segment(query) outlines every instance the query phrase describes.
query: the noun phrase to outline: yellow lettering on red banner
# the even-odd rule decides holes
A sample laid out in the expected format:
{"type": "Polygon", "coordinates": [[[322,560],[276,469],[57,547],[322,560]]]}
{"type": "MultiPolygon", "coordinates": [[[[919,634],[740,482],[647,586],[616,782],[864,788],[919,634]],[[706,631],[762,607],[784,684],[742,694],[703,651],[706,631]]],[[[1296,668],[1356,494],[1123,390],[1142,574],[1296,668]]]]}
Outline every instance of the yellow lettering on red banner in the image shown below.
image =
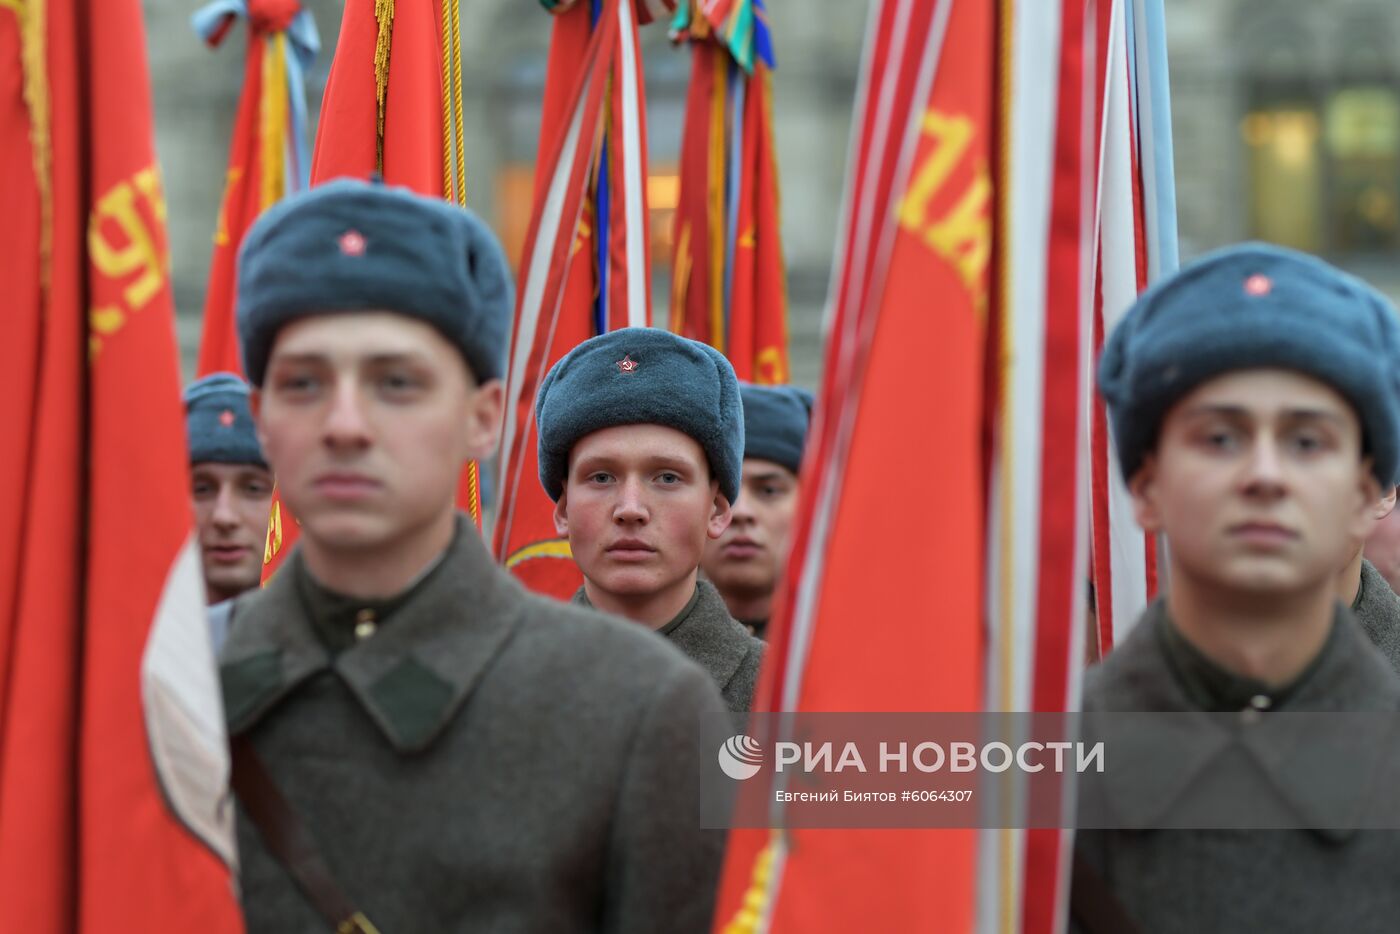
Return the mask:
{"type": "Polygon", "coordinates": [[[124,289],[123,296],[131,310],[140,310],[156,295],[164,282],[163,263],[150,228],[138,207],[135,188],[128,182],[121,182],[100,199],[89,223],[88,246],[94,264],[102,275],[112,279],[125,279],[133,273],[139,273],[124,289]],[[113,226],[120,230],[123,241],[114,242],[105,232],[113,226]]]}
{"type": "Polygon", "coordinates": [[[970,168],[972,177],[960,191],[944,192],[958,167],[966,159],[975,135],[975,127],[967,117],[930,110],[925,116],[922,129],[926,143],[932,144],[915,171],[910,185],[898,208],[898,218],[904,228],[919,237],[939,256],[952,264],[980,308],[986,301],[985,279],[991,255],[991,215],[992,187],[985,165],[979,161],[970,168]],[[936,214],[931,209],[936,200],[942,205],[936,214]],[[946,192],[952,196],[951,206],[947,206],[946,192]]]}
{"type": "Polygon", "coordinates": [[[768,346],[760,349],[756,355],[755,362],[754,383],[761,385],[781,385],[787,382],[787,375],[784,356],[780,348],[773,346],[768,346]]]}
{"type": "Polygon", "coordinates": [[[90,257],[99,277],[93,285],[100,304],[89,311],[89,357],[95,359],[105,340],[116,333],[130,320],[130,316],[150,303],[165,285],[168,277],[169,259],[163,236],[166,217],[166,205],[157,170],[153,166],[140,170],[99,197],[89,219],[87,240],[90,257]]]}
{"type": "Polygon", "coordinates": [[[581,215],[576,228],[576,233],[571,250],[571,256],[576,254],[585,247],[587,240],[591,233],[591,223],[586,215],[581,215]]]}
{"type": "Polygon", "coordinates": [[[232,166],[227,170],[225,186],[213,240],[216,246],[227,246],[231,241],[227,226],[227,214],[229,201],[233,196],[234,188],[243,177],[243,167],[232,166]]]}

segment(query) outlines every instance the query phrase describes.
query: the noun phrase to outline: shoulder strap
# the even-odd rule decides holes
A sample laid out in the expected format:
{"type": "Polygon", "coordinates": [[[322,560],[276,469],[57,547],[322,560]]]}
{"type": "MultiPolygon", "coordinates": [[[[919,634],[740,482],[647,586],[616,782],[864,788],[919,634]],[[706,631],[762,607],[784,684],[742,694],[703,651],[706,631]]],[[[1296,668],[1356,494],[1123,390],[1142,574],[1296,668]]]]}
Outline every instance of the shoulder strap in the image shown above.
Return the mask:
{"type": "Polygon", "coordinates": [[[337,934],[380,934],[374,926],[352,903],[334,879],[300,819],[275,784],[247,736],[231,738],[232,788],[272,854],[284,867],[318,912],[330,923],[337,934]]]}
{"type": "Polygon", "coordinates": [[[1128,913],[1109,885],[1087,860],[1076,850],[1074,854],[1071,885],[1070,910],[1071,917],[1086,934],[1141,934],[1141,928],[1128,913]]]}

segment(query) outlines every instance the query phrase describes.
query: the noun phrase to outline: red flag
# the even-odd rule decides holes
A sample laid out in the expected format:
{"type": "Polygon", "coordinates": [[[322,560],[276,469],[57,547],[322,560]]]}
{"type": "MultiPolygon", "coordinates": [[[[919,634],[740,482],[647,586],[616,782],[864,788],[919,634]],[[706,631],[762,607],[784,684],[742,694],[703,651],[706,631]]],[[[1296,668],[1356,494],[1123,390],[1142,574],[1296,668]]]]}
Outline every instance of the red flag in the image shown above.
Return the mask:
{"type": "Polygon", "coordinates": [[[785,383],[789,377],[786,285],[778,211],[778,185],[772,121],[772,44],[762,0],[712,4],[690,1],[677,18],[673,38],[690,40],[693,62],[684,133],[674,243],[673,330],[709,344],[728,356],[740,379],[765,384],[785,383]]]}
{"type": "Polygon", "coordinates": [[[500,503],[493,538],[496,557],[530,588],[566,600],[583,582],[566,540],[558,535],[552,522],[553,505],[538,482],[534,393],[550,366],[581,341],[614,327],[650,325],[649,248],[647,233],[645,109],[636,16],[632,0],[603,0],[595,24],[589,4],[560,5],[555,13],[543,107],[541,160],[536,164],[535,201],[519,278],[501,457],[500,503]]]}
{"type": "MultiPolygon", "coordinates": [[[[393,0],[347,0],[335,53],[322,103],[311,173],[312,185],[343,176],[365,179],[377,171],[388,184],[408,187],[419,193],[465,204],[466,192],[460,107],[461,98],[459,0],[438,0],[432,3],[397,3],[393,0]]],[[[297,538],[297,524],[275,489],[264,555],[263,582],[273,575],[297,538]]],[[[475,461],[467,463],[460,480],[458,503],[480,524],[479,468],[475,461]]]]}
{"type": "Polygon", "coordinates": [[[0,5],[0,69],[4,76],[0,160],[16,198],[3,235],[10,333],[1,353],[8,508],[0,517],[0,897],[7,919],[40,933],[128,930],[234,932],[242,929],[227,862],[233,858],[225,741],[188,498],[187,464],[166,256],[163,198],[156,170],[140,5],[132,0],[54,0],[0,5]]]}
{"type": "MultiPolygon", "coordinates": [[[[990,5],[976,0],[879,5],[872,20],[854,126],[855,144],[849,176],[823,388],[814,417],[792,551],[755,709],[811,711],[961,711],[980,709],[982,698],[983,508],[982,365],[990,287],[992,119],[995,25],[990,5]],[[891,479],[908,463],[938,464],[937,479],[889,509],[891,479]],[[909,406],[912,385],[940,404],[909,406]]],[[[716,931],[970,930],[974,919],[975,831],[788,830],[777,836],[733,831],[716,920],[716,931]]]]}
{"type": "Polygon", "coordinates": [[[285,195],[304,187],[307,168],[302,151],[306,104],[300,83],[300,69],[314,58],[318,45],[309,13],[302,11],[299,0],[249,0],[246,6],[227,0],[216,0],[195,15],[195,29],[210,46],[218,46],[228,34],[237,14],[248,18],[248,45],[242,88],[225,177],[223,197],[214,235],[197,370],[200,377],[216,371],[242,373],[235,322],[237,254],[245,232],[259,214],[285,195]],[[299,16],[298,29],[290,29],[299,16]]]}

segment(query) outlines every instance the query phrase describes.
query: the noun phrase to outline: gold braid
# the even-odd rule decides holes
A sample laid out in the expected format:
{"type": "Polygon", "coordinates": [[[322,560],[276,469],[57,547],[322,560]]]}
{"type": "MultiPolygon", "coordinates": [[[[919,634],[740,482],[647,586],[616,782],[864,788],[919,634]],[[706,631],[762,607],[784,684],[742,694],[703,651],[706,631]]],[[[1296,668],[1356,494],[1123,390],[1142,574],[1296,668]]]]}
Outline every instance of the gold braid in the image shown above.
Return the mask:
{"type": "Polygon", "coordinates": [[[386,106],[393,19],[395,8],[394,0],[375,0],[375,16],[378,26],[374,59],[376,86],[377,117],[376,126],[376,169],[382,173],[386,106]]]}

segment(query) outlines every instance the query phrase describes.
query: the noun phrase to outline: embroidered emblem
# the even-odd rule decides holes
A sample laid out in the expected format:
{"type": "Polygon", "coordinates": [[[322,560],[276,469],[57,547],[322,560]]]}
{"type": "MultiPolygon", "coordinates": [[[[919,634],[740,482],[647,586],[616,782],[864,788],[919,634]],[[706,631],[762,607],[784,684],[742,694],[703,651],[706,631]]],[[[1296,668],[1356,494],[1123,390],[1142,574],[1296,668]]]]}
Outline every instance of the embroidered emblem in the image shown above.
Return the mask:
{"type": "Polygon", "coordinates": [[[349,229],[336,240],[342,255],[357,257],[362,256],[366,249],[366,240],[357,230],[349,229]]]}
{"type": "Polygon", "coordinates": [[[1256,297],[1261,297],[1269,294],[1272,289],[1272,281],[1268,276],[1261,274],[1255,274],[1250,276],[1245,280],[1244,287],[1246,294],[1256,297]]]}
{"type": "Polygon", "coordinates": [[[224,409],[219,416],[219,421],[222,426],[226,428],[229,428],[233,426],[235,422],[235,414],[229,409],[224,409]]]}
{"type": "Polygon", "coordinates": [[[616,362],[621,373],[632,373],[638,369],[639,363],[630,359],[630,354],[626,354],[622,360],[616,362]]]}

